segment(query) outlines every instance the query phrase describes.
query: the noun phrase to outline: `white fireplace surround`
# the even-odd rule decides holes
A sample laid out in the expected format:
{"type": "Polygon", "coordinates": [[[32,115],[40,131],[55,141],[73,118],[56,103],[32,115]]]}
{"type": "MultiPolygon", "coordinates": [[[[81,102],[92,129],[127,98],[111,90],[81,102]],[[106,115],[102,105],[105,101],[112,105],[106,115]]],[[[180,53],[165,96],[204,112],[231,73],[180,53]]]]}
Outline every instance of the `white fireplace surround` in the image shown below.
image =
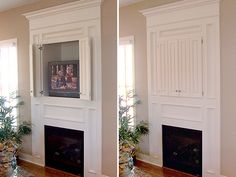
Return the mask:
{"type": "MultiPolygon", "coordinates": [[[[102,142],[101,133],[101,125],[102,121],[101,114],[101,28],[100,9],[102,0],[81,0],[70,3],[44,9],[28,13],[23,15],[29,20],[30,34],[30,47],[31,101],[31,112],[33,128],[32,131],[32,156],[24,156],[23,158],[32,162],[43,166],[45,165],[44,134],[44,125],[48,125],[52,126],[84,131],[84,177],[98,177],[102,176],[101,167],[101,151],[102,142]],[[82,45],[89,45],[90,50],[81,50],[82,54],[80,60],[84,60],[84,67],[86,68],[82,84],[84,84],[88,81],[86,86],[92,86],[91,91],[85,89],[91,89],[88,87],[84,88],[89,95],[85,96],[84,99],[73,98],[53,97],[39,94],[40,88],[43,88],[44,81],[36,78],[43,73],[42,67],[42,63],[34,59],[35,55],[33,51],[33,46],[52,43],[63,42],[78,40],[82,40],[84,39],[89,39],[89,44],[79,44],[82,45]],[[91,60],[91,65],[86,61],[91,60]],[[90,73],[89,68],[92,68],[90,73]],[[89,77],[91,73],[91,78],[89,77]]],[[[43,76],[39,76],[41,79],[43,76]]]]}
{"type": "Polygon", "coordinates": [[[202,130],[203,150],[203,177],[220,177],[220,80],[220,54],[219,31],[219,6],[220,0],[183,0],[177,2],[140,11],[146,17],[147,33],[147,48],[148,70],[149,120],[150,125],[149,146],[150,157],[146,160],[158,165],[162,166],[163,162],[162,147],[162,125],[167,125],[198,130],[202,130]]]}

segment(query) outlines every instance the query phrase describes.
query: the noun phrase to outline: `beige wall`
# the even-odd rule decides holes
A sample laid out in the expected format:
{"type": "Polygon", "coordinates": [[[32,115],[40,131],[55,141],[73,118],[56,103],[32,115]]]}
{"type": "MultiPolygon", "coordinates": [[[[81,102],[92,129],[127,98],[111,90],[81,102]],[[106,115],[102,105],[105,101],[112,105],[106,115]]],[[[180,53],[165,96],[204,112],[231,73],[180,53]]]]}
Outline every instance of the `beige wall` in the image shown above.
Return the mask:
{"type": "Polygon", "coordinates": [[[226,0],[221,2],[220,28],[221,42],[221,164],[222,174],[228,177],[232,177],[236,176],[236,170],[235,166],[236,162],[236,139],[235,141],[236,133],[236,111],[235,107],[236,103],[236,82],[235,78],[236,74],[236,23],[235,19],[236,15],[236,0],[226,0]]]}
{"type": "MultiPolygon", "coordinates": [[[[24,105],[20,107],[20,119],[23,120],[30,120],[30,107],[29,86],[29,77],[28,50],[29,41],[28,30],[28,25],[27,21],[22,17],[24,16],[20,16],[17,11],[11,11],[4,13],[0,13],[0,40],[4,40],[13,38],[17,38],[18,46],[18,57],[19,85],[19,93],[22,97],[25,103],[24,105]]],[[[25,138],[27,143],[24,144],[24,150],[28,153],[32,152],[31,151],[31,138],[30,136],[25,138]]]]}
{"type": "MultiPolygon", "coordinates": [[[[116,175],[116,155],[117,157],[116,148],[117,141],[116,138],[117,134],[116,123],[116,47],[117,49],[116,42],[117,35],[116,24],[116,1],[104,0],[102,7],[102,59],[103,71],[102,75],[103,83],[103,95],[102,99],[104,100],[102,104],[103,114],[103,139],[102,143],[103,147],[103,160],[102,165],[103,173],[112,177],[116,175]]],[[[4,40],[12,38],[17,38],[18,42],[19,77],[19,92],[26,104],[21,108],[21,120],[31,120],[30,111],[29,65],[29,28],[28,21],[21,14],[32,11],[68,2],[77,1],[75,0],[42,0],[36,3],[17,8],[4,12],[0,12],[0,40],[4,40]]],[[[24,145],[24,152],[31,154],[31,137],[26,137],[24,145]]]]}
{"type": "Polygon", "coordinates": [[[112,0],[105,0],[102,6],[102,81],[102,115],[103,119],[102,126],[102,131],[103,145],[102,152],[103,156],[102,167],[103,174],[111,177],[115,177],[117,174],[117,140],[117,89],[116,69],[117,65],[116,66],[117,59],[116,61],[117,55],[117,8],[116,1],[112,0]]]}
{"type": "MultiPolygon", "coordinates": [[[[147,62],[146,39],[146,22],[145,17],[138,11],[167,3],[178,1],[176,0],[146,0],[132,5],[131,5],[120,8],[119,31],[120,37],[130,36],[134,36],[134,52],[135,74],[135,89],[137,94],[140,98],[143,103],[137,106],[137,121],[144,120],[148,120],[148,99],[147,76],[147,62]]],[[[141,149],[142,153],[147,154],[149,153],[149,145],[148,136],[146,136],[140,144],[141,149]]]]}

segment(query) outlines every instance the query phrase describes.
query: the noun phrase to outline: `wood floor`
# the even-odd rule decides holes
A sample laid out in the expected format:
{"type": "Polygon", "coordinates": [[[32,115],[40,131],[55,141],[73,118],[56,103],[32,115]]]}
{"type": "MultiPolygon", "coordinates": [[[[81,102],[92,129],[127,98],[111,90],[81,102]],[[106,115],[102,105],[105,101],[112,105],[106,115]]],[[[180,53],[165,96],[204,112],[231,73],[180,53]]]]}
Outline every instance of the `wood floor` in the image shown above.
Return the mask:
{"type": "Polygon", "coordinates": [[[195,176],[187,174],[173,170],[172,170],[165,168],[158,167],[150,164],[145,163],[141,161],[137,160],[136,162],[136,166],[144,171],[148,173],[154,177],[195,177],[195,176]]]}
{"type": "MultiPolygon", "coordinates": [[[[78,176],[67,173],[57,170],[49,168],[47,168],[36,165],[23,161],[19,161],[18,164],[19,166],[33,174],[37,177],[78,177],[78,176]]],[[[144,171],[148,173],[154,177],[194,177],[194,176],[182,173],[172,170],[166,169],[152,165],[144,163],[140,161],[137,161],[136,166],[144,171]]]]}
{"type": "Polygon", "coordinates": [[[67,173],[57,170],[49,168],[42,167],[34,164],[23,161],[19,161],[18,164],[21,167],[29,172],[33,174],[37,177],[78,177],[78,176],[67,173]]]}

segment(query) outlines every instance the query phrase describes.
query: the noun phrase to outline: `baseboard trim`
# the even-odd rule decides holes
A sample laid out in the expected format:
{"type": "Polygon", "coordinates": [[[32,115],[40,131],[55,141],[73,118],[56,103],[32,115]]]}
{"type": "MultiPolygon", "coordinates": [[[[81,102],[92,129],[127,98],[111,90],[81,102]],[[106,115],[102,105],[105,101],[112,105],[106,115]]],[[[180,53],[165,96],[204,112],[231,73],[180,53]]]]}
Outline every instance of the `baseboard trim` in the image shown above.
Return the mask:
{"type": "Polygon", "coordinates": [[[159,163],[159,159],[146,154],[140,153],[138,153],[137,156],[137,160],[147,163],[153,165],[160,167],[161,167],[163,166],[159,163]]]}
{"type": "Polygon", "coordinates": [[[33,164],[44,167],[44,164],[42,164],[41,159],[40,159],[37,157],[35,157],[30,154],[20,152],[19,155],[19,159],[33,164]]]}
{"type": "MultiPolygon", "coordinates": [[[[158,160],[158,158],[155,158],[151,156],[146,154],[138,153],[137,156],[137,160],[141,161],[142,162],[146,163],[159,167],[163,167],[162,164],[161,166],[158,160]]],[[[221,175],[218,176],[220,177],[228,177],[226,176],[221,174],[221,175]]],[[[105,175],[104,177],[106,177],[105,175]]]]}

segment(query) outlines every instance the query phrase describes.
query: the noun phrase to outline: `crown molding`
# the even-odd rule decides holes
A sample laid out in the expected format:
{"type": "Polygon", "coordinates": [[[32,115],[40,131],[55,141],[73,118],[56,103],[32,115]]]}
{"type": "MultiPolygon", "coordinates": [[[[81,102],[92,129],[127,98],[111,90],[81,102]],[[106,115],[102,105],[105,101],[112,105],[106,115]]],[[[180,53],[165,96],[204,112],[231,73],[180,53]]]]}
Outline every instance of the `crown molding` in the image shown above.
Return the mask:
{"type": "Polygon", "coordinates": [[[167,4],[165,5],[158,6],[156,7],[143,10],[139,11],[146,17],[158,14],[171,12],[185,9],[192,8],[199,6],[209,5],[214,4],[219,4],[221,0],[183,0],[176,2],[167,4]]]}
{"type": "Polygon", "coordinates": [[[23,14],[26,18],[30,20],[33,19],[41,18],[41,17],[53,15],[61,13],[69,12],[78,10],[88,8],[101,6],[103,0],[81,0],[79,1],[72,2],[70,3],[66,3],[64,4],[51,7],[40,10],[35,11],[23,14]]]}

